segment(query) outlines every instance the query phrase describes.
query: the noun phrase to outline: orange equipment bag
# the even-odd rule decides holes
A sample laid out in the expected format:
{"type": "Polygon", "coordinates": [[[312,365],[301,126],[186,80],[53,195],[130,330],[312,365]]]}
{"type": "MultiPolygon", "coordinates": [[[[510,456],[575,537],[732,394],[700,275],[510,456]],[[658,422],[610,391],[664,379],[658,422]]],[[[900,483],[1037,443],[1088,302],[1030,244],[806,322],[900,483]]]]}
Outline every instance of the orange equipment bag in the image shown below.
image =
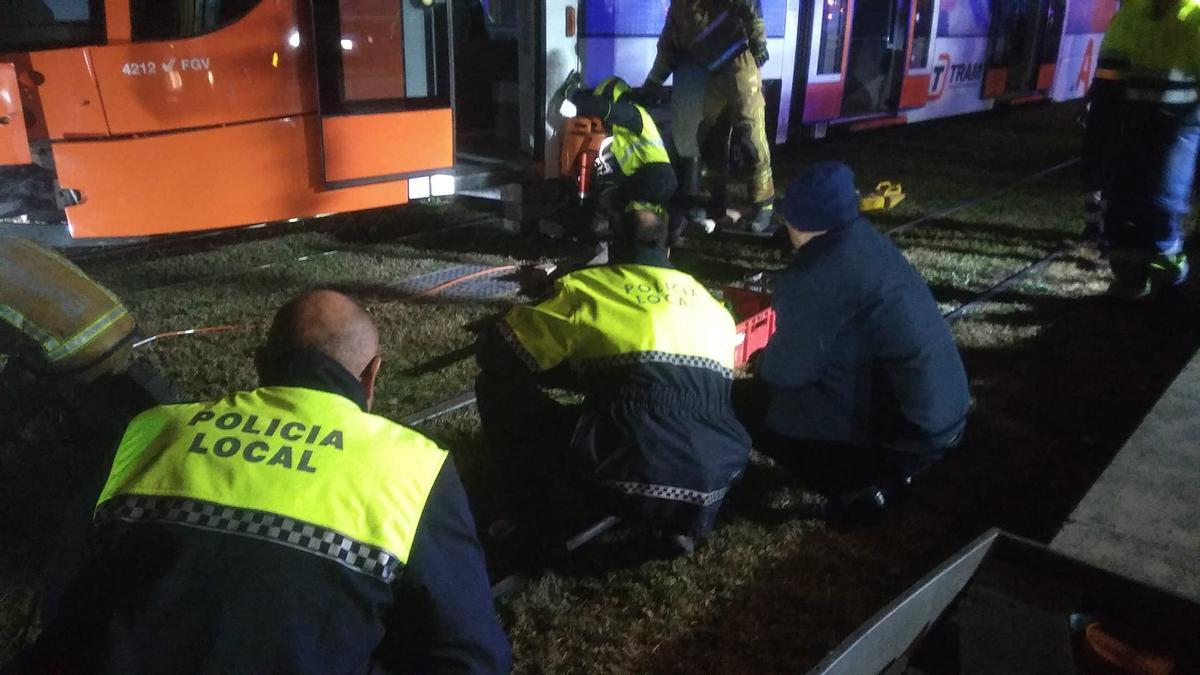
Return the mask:
{"type": "Polygon", "coordinates": [[[580,154],[591,150],[593,158],[598,154],[601,144],[607,134],[600,119],[593,117],[573,117],[565,120],[563,137],[560,156],[560,175],[567,176],[575,176],[580,162],[580,154]]]}

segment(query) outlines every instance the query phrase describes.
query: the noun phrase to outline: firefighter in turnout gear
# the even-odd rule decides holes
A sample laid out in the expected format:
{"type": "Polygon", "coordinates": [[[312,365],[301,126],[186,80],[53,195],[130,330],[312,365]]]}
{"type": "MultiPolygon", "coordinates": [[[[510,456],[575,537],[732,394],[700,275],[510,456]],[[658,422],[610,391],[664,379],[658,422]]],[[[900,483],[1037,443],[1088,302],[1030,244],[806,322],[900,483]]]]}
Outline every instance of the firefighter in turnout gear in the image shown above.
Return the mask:
{"type": "Polygon", "coordinates": [[[477,356],[481,371],[475,384],[483,430],[528,502],[520,506],[543,522],[547,515],[576,511],[615,515],[668,547],[667,554],[690,552],[698,539],[708,534],[726,493],[748,461],[749,437],[733,415],[730,394],[736,333],[732,316],[696,279],[671,267],[665,246],[666,222],[652,211],[626,213],[622,238],[614,242],[609,264],[586,268],[563,276],[555,284],[552,296],[536,305],[518,306],[479,337],[477,356]],[[549,397],[542,386],[567,387],[585,395],[580,405],[566,405],[549,397]]]}
{"type": "Polygon", "coordinates": [[[1188,212],[1200,139],[1200,0],[1126,0],[1114,18],[1102,43],[1101,79],[1118,81],[1122,99],[1118,115],[1120,128],[1113,179],[1106,192],[1108,204],[1104,227],[1114,279],[1111,293],[1117,297],[1138,298],[1167,291],[1181,284],[1189,274],[1181,222],[1188,212]]]}
{"type": "Polygon", "coordinates": [[[13,668],[17,673],[358,672],[487,673],[509,672],[511,654],[493,609],[486,570],[463,489],[448,454],[423,435],[369,412],[380,363],[377,333],[372,319],[349,298],[331,291],[311,291],[281,308],[256,361],[263,386],[213,401],[152,407],[130,421],[87,514],[92,524],[86,558],[38,640],[13,668]]]}
{"type": "Polygon", "coordinates": [[[747,180],[747,195],[753,206],[749,229],[758,233],[771,230],[774,198],[770,148],[766,134],[765,109],[760,68],[768,59],[766,32],[758,0],[672,0],[659,40],[656,58],[642,89],[651,98],[661,90],[663,83],[683,61],[698,63],[710,73],[704,97],[703,112],[698,132],[704,163],[704,189],[716,207],[723,209],[727,158],[726,145],[730,153],[741,157],[747,180]],[[721,132],[732,128],[731,135],[721,132]]]}
{"type": "Polygon", "coordinates": [[[643,107],[634,103],[630,86],[620,77],[608,77],[591,92],[583,91],[574,93],[570,99],[577,115],[599,118],[611,134],[611,141],[597,160],[600,176],[612,178],[613,186],[604,192],[600,202],[619,219],[621,212],[649,210],[665,217],[676,189],[676,179],[663,140],[655,123],[643,107]]]}

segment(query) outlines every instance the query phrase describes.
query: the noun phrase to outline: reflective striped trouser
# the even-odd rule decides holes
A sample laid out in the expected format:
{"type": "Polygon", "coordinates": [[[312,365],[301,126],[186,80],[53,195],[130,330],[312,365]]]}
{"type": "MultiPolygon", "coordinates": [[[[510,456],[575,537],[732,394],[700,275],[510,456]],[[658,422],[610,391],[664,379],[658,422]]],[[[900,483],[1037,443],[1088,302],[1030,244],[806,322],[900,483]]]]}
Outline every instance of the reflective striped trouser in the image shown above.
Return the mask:
{"type": "Polygon", "coordinates": [[[1122,110],[1123,129],[1114,179],[1109,191],[1109,205],[1106,220],[1106,239],[1113,250],[1139,251],[1153,255],[1173,256],[1181,251],[1183,243],[1182,219],[1188,213],[1200,141],[1200,105],[1176,106],[1128,100],[1122,110]]]}
{"type": "Polygon", "coordinates": [[[723,179],[728,159],[728,152],[721,152],[724,136],[714,137],[725,126],[744,130],[753,149],[747,180],[747,196],[752,203],[759,204],[773,200],[775,194],[772,174],[770,148],[766,134],[765,107],[760,72],[751,54],[746,50],[709,79],[704,99],[703,113],[698,132],[699,139],[704,149],[705,189],[713,196],[724,194],[723,179]]]}

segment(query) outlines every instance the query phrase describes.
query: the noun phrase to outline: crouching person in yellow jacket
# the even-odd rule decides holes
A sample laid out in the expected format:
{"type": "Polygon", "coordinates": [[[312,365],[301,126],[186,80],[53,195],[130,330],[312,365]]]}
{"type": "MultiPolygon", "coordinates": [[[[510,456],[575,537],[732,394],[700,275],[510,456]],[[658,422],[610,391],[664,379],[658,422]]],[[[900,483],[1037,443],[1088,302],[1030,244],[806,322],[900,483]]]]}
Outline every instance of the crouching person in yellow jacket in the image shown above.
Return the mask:
{"type": "Polygon", "coordinates": [[[676,177],[662,138],[655,123],[645,108],[633,102],[632,88],[620,77],[608,77],[591,92],[579,91],[570,98],[577,115],[600,118],[610,136],[605,151],[598,159],[601,180],[608,185],[600,198],[608,217],[619,220],[626,211],[649,210],[666,217],[677,187],[676,177]]]}
{"type": "Polygon", "coordinates": [[[475,385],[483,428],[513,484],[509,491],[527,498],[516,507],[541,516],[564,513],[572,508],[616,515],[647,533],[670,554],[688,552],[709,532],[729,487],[742,472],[748,458],[749,438],[733,414],[730,393],[736,332],[731,314],[695,279],[671,266],[665,246],[667,223],[653,211],[628,212],[608,263],[569,273],[556,282],[551,297],[535,305],[514,307],[497,325],[480,335],[477,356],[481,370],[475,385]],[[549,397],[542,386],[563,386],[583,393],[583,403],[569,406],[549,397]]]}

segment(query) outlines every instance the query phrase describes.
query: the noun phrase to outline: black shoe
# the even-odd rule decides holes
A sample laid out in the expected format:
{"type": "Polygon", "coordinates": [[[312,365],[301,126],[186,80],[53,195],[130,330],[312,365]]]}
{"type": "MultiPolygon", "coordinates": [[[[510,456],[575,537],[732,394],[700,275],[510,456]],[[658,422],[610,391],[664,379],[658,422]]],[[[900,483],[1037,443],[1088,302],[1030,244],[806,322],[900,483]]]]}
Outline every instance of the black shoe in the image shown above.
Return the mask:
{"type": "Polygon", "coordinates": [[[884,491],[876,486],[871,486],[852,492],[830,497],[825,508],[825,515],[828,523],[839,530],[847,531],[877,524],[882,521],[888,504],[888,498],[884,491]]]}

